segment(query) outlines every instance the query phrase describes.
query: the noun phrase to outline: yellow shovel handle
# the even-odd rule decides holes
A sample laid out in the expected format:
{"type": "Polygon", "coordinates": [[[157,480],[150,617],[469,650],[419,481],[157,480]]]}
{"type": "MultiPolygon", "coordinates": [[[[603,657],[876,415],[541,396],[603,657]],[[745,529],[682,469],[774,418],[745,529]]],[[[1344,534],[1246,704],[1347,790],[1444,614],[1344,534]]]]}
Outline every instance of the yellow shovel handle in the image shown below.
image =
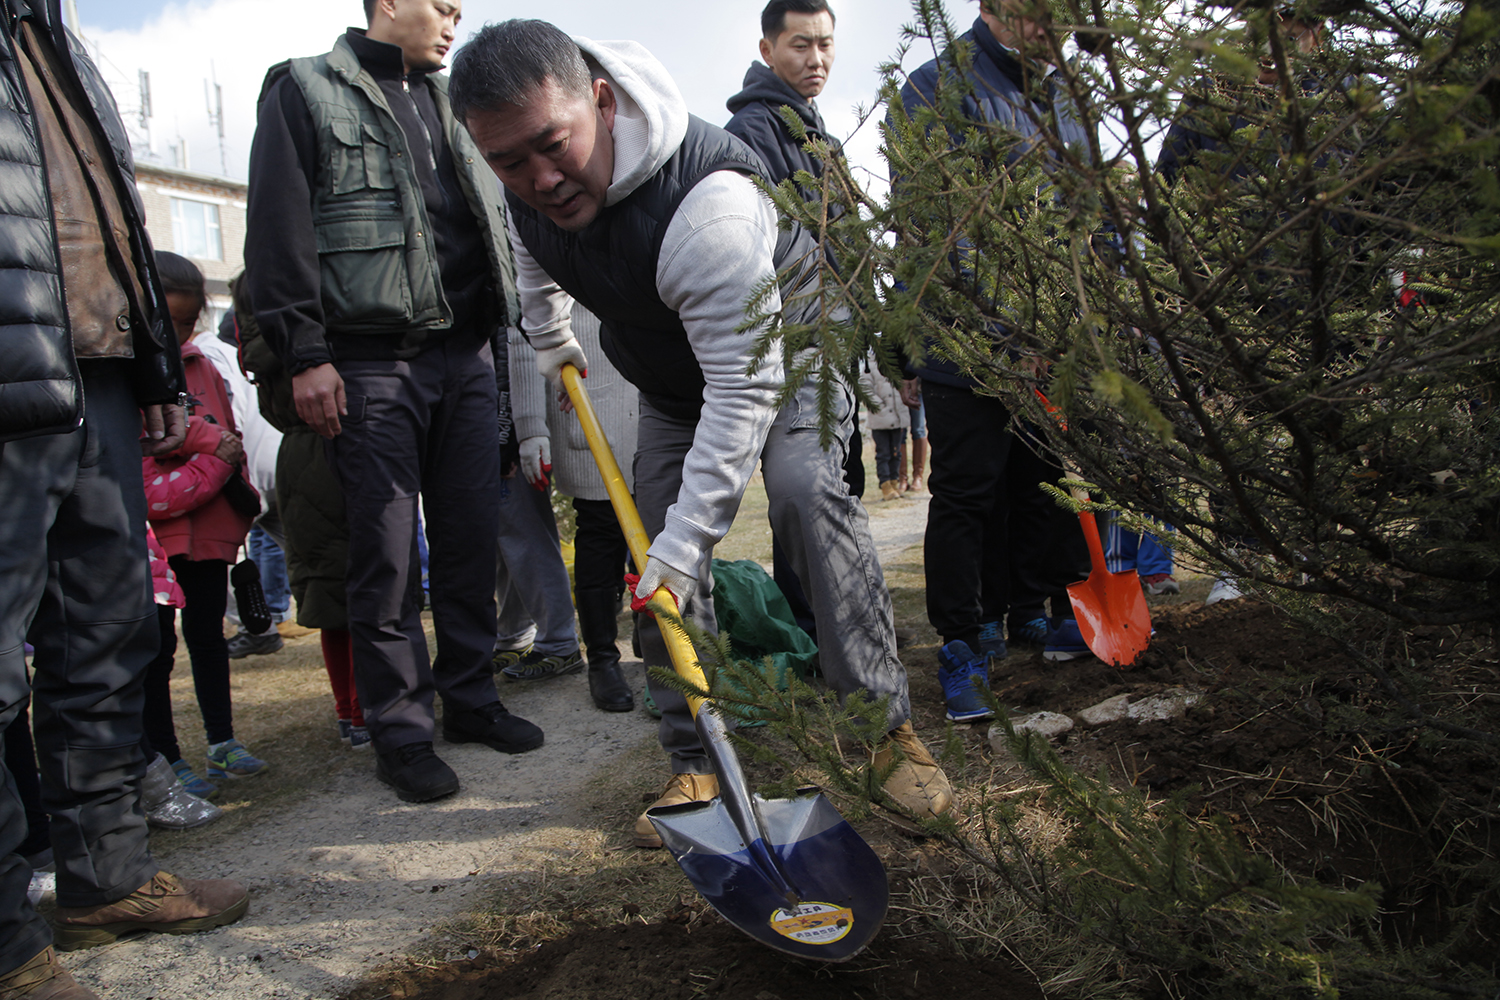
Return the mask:
{"type": "MultiPolygon", "coordinates": [[[[578,369],[570,363],[561,368],[561,379],[572,403],[638,570],[644,571],[650,543],[629,490],[618,465],[578,369]]],[[[665,588],[658,588],[647,605],[655,614],[677,675],[696,686],[706,689],[707,683],[691,643],[683,629],[673,621],[679,614],[676,604],[665,588]]],[[[705,698],[688,697],[689,707],[695,718],[705,698]]]]}

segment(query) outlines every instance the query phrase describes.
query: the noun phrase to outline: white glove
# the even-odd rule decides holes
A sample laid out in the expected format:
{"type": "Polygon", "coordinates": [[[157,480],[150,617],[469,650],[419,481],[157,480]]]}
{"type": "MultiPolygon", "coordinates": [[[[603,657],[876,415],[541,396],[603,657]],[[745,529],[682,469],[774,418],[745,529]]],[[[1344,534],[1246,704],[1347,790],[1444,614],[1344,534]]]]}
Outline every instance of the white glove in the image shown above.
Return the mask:
{"type": "Polygon", "coordinates": [[[566,363],[572,363],[586,376],[587,360],[576,338],[571,338],[556,347],[535,349],[539,372],[552,384],[557,386],[560,382],[561,367],[566,363]]]}
{"type": "Polygon", "coordinates": [[[524,438],[519,445],[519,459],[522,472],[528,483],[540,491],[544,491],[549,483],[552,466],[550,451],[550,437],[543,435],[524,438]]]}
{"type": "Polygon", "coordinates": [[[648,557],[647,564],[635,589],[635,598],[645,601],[660,587],[665,586],[676,599],[679,611],[685,608],[697,586],[696,578],[673,567],[656,557],[648,557]]]}

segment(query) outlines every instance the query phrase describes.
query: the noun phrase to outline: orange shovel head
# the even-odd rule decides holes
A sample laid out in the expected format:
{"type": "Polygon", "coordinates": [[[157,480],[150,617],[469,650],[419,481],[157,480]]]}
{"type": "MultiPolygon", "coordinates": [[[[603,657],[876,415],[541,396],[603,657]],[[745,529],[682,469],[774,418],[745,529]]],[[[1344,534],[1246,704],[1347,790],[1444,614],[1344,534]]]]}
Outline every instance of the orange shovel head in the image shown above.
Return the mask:
{"type": "Polygon", "coordinates": [[[1150,614],[1135,570],[1115,573],[1107,570],[1093,515],[1083,514],[1080,518],[1093,560],[1093,567],[1088,579],[1068,585],[1067,589],[1081,635],[1090,650],[1101,660],[1122,669],[1133,665],[1149,645],[1151,632],[1150,614]]]}

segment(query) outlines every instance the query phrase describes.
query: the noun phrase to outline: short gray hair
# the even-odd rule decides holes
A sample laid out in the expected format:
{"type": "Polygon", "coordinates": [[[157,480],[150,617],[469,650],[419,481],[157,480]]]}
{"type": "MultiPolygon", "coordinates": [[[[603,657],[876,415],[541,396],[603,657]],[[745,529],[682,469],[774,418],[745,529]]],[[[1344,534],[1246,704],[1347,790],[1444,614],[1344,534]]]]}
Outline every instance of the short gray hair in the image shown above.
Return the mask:
{"type": "Polygon", "coordinates": [[[575,41],[550,22],[534,19],[514,19],[486,25],[455,54],[450,73],[449,92],[453,115],[461,123],[471,111],[495,111],[506,105],[519,107],[544,80],[553,79],[562,90],[589,99],[592,89],[592,76],[575,41]]]}

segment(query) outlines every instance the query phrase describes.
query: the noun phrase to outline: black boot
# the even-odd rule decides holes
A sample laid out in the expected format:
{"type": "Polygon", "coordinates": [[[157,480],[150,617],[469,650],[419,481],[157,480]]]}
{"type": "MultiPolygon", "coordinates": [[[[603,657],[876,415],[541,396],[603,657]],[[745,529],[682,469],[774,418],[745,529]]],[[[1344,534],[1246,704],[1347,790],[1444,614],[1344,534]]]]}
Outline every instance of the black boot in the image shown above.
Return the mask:
{"type": "Polygon", "coordinates": [[[618,634],[616,618],[619,608],[620,594],[615,588],[577,589],[575,597],[582,639],[587,651],[589,689],[595,705],[603,711],[628,712],[634,709],[633,693],[620,668],[620,655],[615,642],[618,634]]]}

